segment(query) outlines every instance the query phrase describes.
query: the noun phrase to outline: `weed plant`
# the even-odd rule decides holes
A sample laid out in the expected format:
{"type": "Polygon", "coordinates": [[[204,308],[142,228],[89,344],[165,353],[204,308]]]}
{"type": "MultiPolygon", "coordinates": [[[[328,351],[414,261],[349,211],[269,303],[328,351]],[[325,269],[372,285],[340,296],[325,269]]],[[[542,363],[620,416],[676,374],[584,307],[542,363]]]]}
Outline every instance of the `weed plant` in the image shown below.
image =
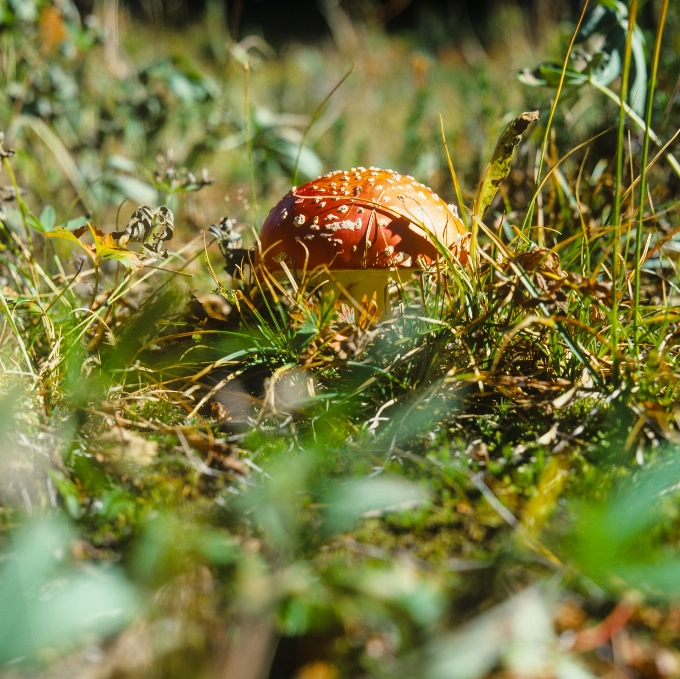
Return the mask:
{"type": "MultiPolygon", "coordinates": [[[[680,20],[668,0],[654,4],[656,22],[648,36],[636,25],[637,4],[605,0],[585,10],[565,43],[561,62],[522,72],[527,102],[541,100],[539,111],[488,125],[497,133],[459,163],[458,138],[427,107],[447,86],[445,69],[430,77],[433,57],[414,57],[415,91],[404,114],[403,145],[384,157],[426,174],[453,199],[470,230],[468,263],[458,261],[439,243],[440,260],[409,284],[391,286],[393,318],[379,320],[367,299],[353,305],[318,291],[306,275],[282,281],[249,265],[247,250],[266,201],[287,179],[313,177],[327,163],[363,162],[371,146],[348,141],[360,126],[353,114],[338,114],[337,98],[362,91],[377,53],[406,51],[400,40],[368,32],[373,48],[339,88],[344,69],[304,121],[253,103],[258,58],[269,48],[256,40],[213,49],[212,75],[176,56],[141,67],[112,49],[107,22],[82,25],[70,5],[23,1],[3,7],[1,118],[7,127],[0,151],[6,183],[0,222],[1,389],[0,426],[0,670],[5,676],[321,677],[596,677],[623,667],[643,677],[680,675],[678,619],[678,389],[677,162],[672,154],[675,95],[666,73],[678,67],[667,29],[680,20]],[[190,169],[236,147],[234,212],[211,224],[198,218],[215,210],[212,173],[190,169]],[[117,59],[99,80],[92,75],[102,53],[117,59]],[[246,110],[235,107],[246,86],[246,110]],[[588,111],[596,96],[601,117],[588,111]]],[[[271,89],[290,72],[307,72],[310,84],[325,79],[305,62],[317,49],[309,47],[262,68],[271,89]]],[[[384,91],[397,102],[405,84],[395,80],[384,91]]]]}

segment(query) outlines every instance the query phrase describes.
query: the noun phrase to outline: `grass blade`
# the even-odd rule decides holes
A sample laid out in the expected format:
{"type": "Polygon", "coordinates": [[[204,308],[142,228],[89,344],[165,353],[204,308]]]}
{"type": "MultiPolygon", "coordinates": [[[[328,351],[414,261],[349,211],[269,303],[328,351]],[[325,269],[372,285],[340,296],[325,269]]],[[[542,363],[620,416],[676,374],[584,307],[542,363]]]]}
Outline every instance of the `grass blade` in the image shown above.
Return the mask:
{"type": "Polygon", "coordinates": [[[644,209],[646,194],[646,175],[654,95],[660,55],[661,44],[668,8],[669,0],[663,0],[656,36],[652,68],[648,89],[648,95],[645,119],[645,128],[639,182],[640,180],[640,195],[638,207],[638,220],[636,232],[635,251],[635,261],[633,315],[634,337],[636,356],[639,356],[639,314],[640,292],[640,269],[642,262],[642,232],[644,209]]]}

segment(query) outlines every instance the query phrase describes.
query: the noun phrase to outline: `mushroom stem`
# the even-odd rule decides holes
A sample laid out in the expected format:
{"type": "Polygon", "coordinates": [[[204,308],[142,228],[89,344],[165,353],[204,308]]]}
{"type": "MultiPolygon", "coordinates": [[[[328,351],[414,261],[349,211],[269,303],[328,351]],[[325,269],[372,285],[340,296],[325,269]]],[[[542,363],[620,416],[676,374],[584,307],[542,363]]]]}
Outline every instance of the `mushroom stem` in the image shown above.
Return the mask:
{"type": "Polygon", "coordinates": [[[395,271],[388,269],[361,269],[347,270],[335,270],[323,277],[327,279],[323,286],[323,291],[333,291],[337,299],[344,299],[351,303],[347,296],[348,294],[361,306],[364,297],[369,301],[376,295],[377,309],[380,315],[380,319],[384,320],[393,317],[388,292],[388,286],[390,278],[403,284],[411,280],[414,271],[406,268],[395,271]]]}

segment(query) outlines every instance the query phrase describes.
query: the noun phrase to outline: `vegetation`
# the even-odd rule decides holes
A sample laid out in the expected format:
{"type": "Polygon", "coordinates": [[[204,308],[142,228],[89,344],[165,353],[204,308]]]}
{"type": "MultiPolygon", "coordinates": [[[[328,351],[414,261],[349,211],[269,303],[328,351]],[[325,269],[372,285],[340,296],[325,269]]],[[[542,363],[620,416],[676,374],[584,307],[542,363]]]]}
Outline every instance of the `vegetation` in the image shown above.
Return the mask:
{"type": "Polygon", "coordinates": [[[512,6],[498,12],[489,42],[427,51],[416,34],[390,35],[367,23],[346,43],[286,46],[278,55],[259,37],[230,41],[214,3],[204,23],[177,33],[146,28],[108,10],[83,22],[69,2],[13,0],[0,6],[0,102],[2,178],[0,224],[0,555],[0,665],[3,676],[359,678],[589,677],[618,672],[644,677],[680,676],[679,338],[678,219],[680,168],[675,158],[679,7],[666,1],[604,0],[585,8],[576,25],[543,25],[541,44],[527,42],[523,14],[512,6]],[[392,286],[393,318],[376,320],[368,300],[353,308],[301,280],[280,281],[245,265],[265,213],[294,182],[355,165],[389,166],[424,181],[456,205],[470,230],[470,262],[463,266],[442,247],[440,262],[406,285],[392,286]]]}

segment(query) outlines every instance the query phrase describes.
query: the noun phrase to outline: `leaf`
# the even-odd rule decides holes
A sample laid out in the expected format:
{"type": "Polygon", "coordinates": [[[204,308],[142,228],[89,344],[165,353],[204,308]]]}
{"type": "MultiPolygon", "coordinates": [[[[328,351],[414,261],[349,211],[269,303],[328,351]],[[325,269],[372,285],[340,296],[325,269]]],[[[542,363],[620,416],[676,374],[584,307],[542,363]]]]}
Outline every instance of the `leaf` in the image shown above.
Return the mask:
{"type": "MultiPolygon", "coordinates": [[[[628,25],[628,9],[625,3],[615,0],[602,0],[587,13],[576,39],[576,47],[569,56],[569,64],[565,74],[564,86],[579,87],[591,81],[607,88],[620,76],[623,66],[628,25]]],[[[636,24],[633,31],[631,46],[632,56],[628,96],[627,101],[638,115],[643,115],[646,100],[647,72],[644,34],[636,24]]],[[[520,81],[530,86],[542,86],[557,87],[561,77],[562,65],[550,62],[545,62],[532,71],[526,70],[518,75],[520,81]]]]}
{"type": "Polygon", "coordinates": [[[143,268],[143,265],[136,253],[120,247],[116,242],[112,234],[105,234],[95,227],[88,223],[88,226],[92,235],[96,254],[96,263],[99,264],[104,261],[113,260],[121,263],[127,268],[131,270],[138,270],[143,268]]]}
{"type": "Polygon", "coordinates": [[[114,426],[113,428],[99,437],[99,442],[104,444],[99,453],[104,461],[110,464],[115,470],[126,473],[151,465],[155,460],[158,450],[158,442],[147,439],[132,431],[127,430],[119,426],[114,426]]]}
{"type": "Polygon", "coordinates": [[[54,228],[56,221],[56,214],[55,209],[51,205],[47,205],[41,212],[39,220],[41,225],[45,231],[50,231],[54,228]]]}
{"type": "Polygon", "coordinates": [[[414,483],[398,478],[378,477],[374,478],[350,481],[333,489],[329,494],[327,501],[329,505],[327,517],[327,527],[330,532],[341,532],[350,528],[354,522],[363,516],[377,515],[389,511],[401,511],[423,503],[428,497],[427,492],[414,483]]]}
{"type": "Polygon", "coordinates": [[[147,205],[141,205],[133,213],[123,232],[115,232],[111,235],[121,246],[125,246],[129,241],[142,243],[144,248],[154,257],[167,258],[167,250],[163,250],[161,246],[164,241],[171,240],[174,234],[174,216],[171,210],[164,206],[155,209],[147,205]]]}
{"type": "Polygon", "coordinates": [[[430,661],[425,672],[427,679],[476,679],[485,675],[497,665],[507,669],[507,676],[528,677],[550,676],[594,679],[593,675],[573,661],[560,650],[558,641],[553,631],[550,610],[544,594],[538,588],[530,588],[514,596],[503,603],[473,619],[451,634],[440,638],[430,646],[430,661]]]}
{"type": "Polygon", "coordinates": [[[509,173],[515,147],[521,142],[522,135],[529,125],[539,119],[538,111],[523,113],[509,124],[498,139],[490,162],[480,180],[474,202],[474,214],[478,219],[482,218],[495,196],[501,183],[506,179],[509,173]]]}
{"type": "Polygon", "coordinates": [[[0,664],[36,659],[45,650],[56,651],[66,649],[95,635],[108,635],[118,631],[131,622],[138,611],[136,592],[120,570],[114,566],[103,569],[91,565],[86,569],[76,567],[69,557],[75,536],[69,524],[62,518],[42,518],[31,522],[11,534],[12,554],[4,558],[0,570],[0,608],[3,617],[0,626],[0,664]]]}
{"type": "Polygon", "coordinates": [[[46,233],[45,236],[52,238],[57,238],[69,241],[76,244],[84,250],[94,261],[95,259],[95,253],[93,247],[80,241],[79,238],[86,229],[87,227],[84,226],[72,231],[63,226],[57,226],[54,230],[46,233]]]}
{"type": "Polygon", "coordinates": [[[74,230],[83,226],[86,226],[87,222],[87,218],[84,216],[80,216],[70,220],[65,224],[66,228],[70,230],[74,230]]]}
{"type": "Polygon", "coordinates": [[[62,226],[58,226],[53,230],[46,233],[45,235],[52,238],[58,238],[75,243],[85,251],[92,259],[94,263],[98,265],[105,261],[111,260],[118,261],[130,270],[138,270],[144,267],[136,253],[126,250],[118,245],[111,234],[105,234],[99,229],[89,223],[72,231],[62,226]],[[80,237],[89,229],[93,239],[93,245],[81,242],[80,237]]]}
{"type": "Polygon", "coordinates": [[[154,203],[157,199],[157,192],[155,188],[148,183],[134,177],[123,175],[113,175],[107,182],[110,187],[119,193],[140,203],[154,203]]]}
{"type": "Polygon", "coordinates": [[[68,35],[63,19],[58,9],[53,6],[49,6],[41,13],[39,22],[42,41],[42,49],[44,53],[48,53],[57,48],[67,39],[68,35]]]}

